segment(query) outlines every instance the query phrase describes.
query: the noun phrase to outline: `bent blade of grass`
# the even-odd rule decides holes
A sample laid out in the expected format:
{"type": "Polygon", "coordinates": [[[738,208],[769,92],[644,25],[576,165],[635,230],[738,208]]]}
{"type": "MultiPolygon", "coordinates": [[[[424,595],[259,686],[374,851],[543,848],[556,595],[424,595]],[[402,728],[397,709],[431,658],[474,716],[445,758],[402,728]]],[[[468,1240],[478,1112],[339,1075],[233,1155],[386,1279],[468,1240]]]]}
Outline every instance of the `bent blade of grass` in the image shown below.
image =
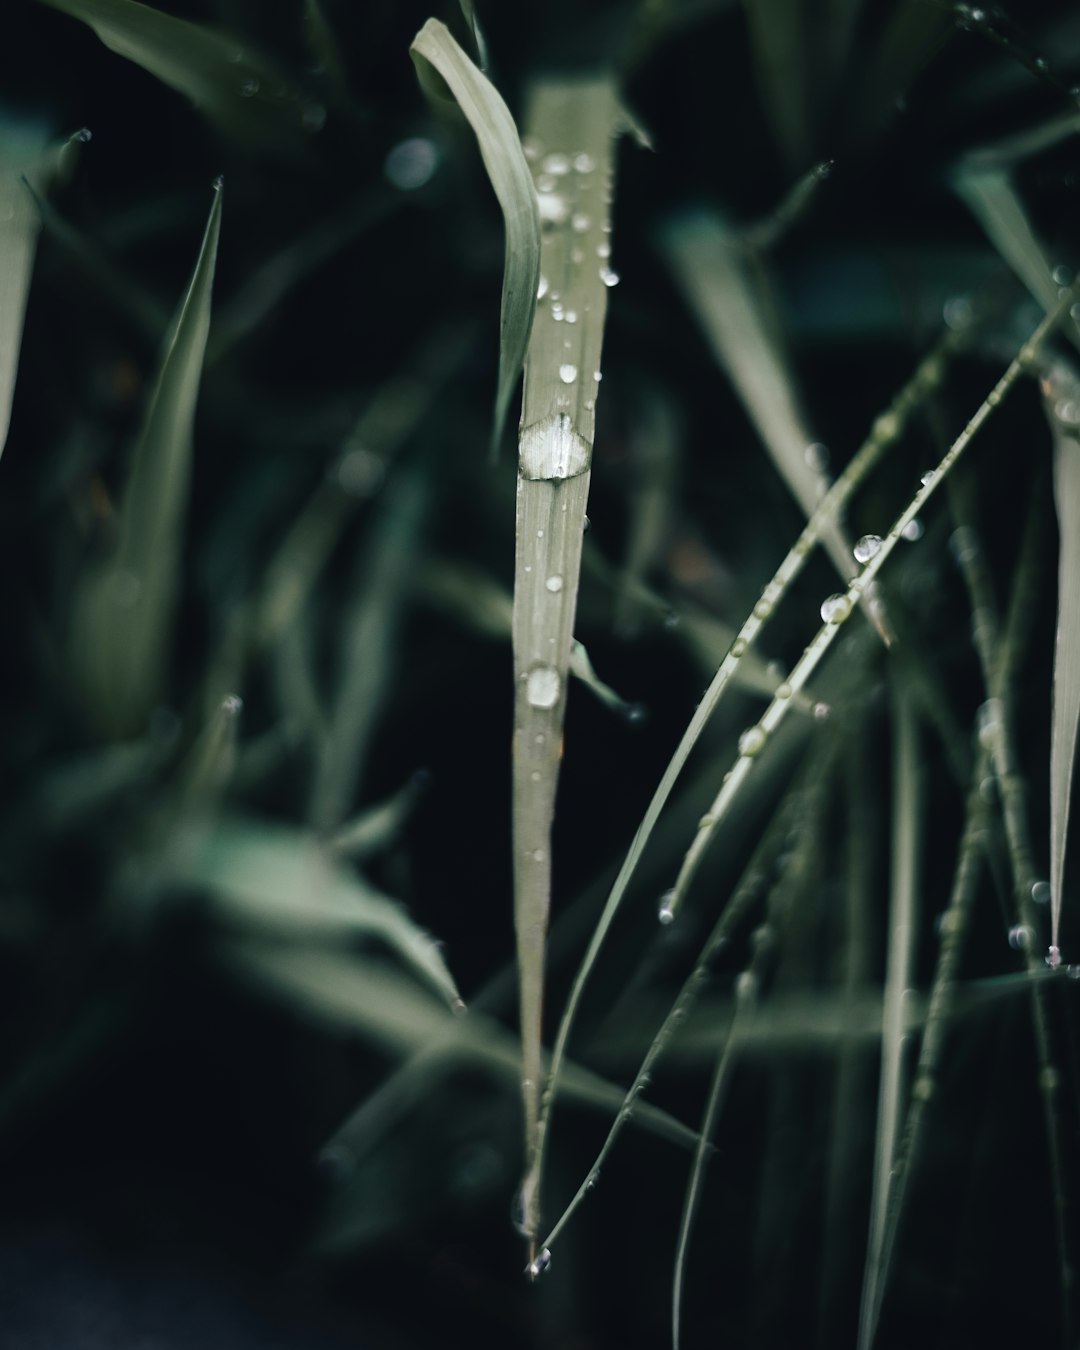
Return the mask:
{"type": "MultiPolygon", "coordinates": [[[[680,217],[665,228],[662,238],[666,257],[687,300],[703,328],[717,361],[727,372],[772,461],[809,519],[827,492],[830,480],[806,451],[816,438],[810,432],[787,361],[767,320],[763,298],[749,271],[751,259],[743,237],[716,214],[699,213],[680,217]]],[[[845,583],[852,572],[852,548],[837,518],[832,518],[821,525],[821,540],[845,583]]],[[[868,613],[875,616],[875,607],[868,601],[868,613]]]]}
{"type": "Polygon", "coordinates": [[[521,1194],[522,1225],[533,1261],[539,1220],[541,1133],[540,1111],[543,971],[551,885],[551,842],[590,473],[601,350],[610,274],[610,202],[615,132],[621,119],[613,82],[606,78],[538,82],[531,90],[527,129],[538,150],[537,173],[558,169],[555,188],[544,194],[546,228],[541,259],[549,299],[537,308],[528,351],[519,443],[513,618],[513,662],[515,686],[513,757],[513,846],[515,927],[518,951],[526,1165],[521,1194]]]}
{"type": "Polygon", "coordinates": [[[505,255],[500,322],[500,352],[492,446],[493,454],[500,441],[515,386],[523,366],[532,327],[540,274],[541,234],[537,196],[513,118],[497,90],[468,57],[442,22],[429,18],[414,40],[410,50],[422,80],[434,71],[445,82],[477,138],[482,159],[501,208],[505,225],[505,255]]]}
{"type": "Polygon", "coordinates": [[[892,869],[887,964],[884,993],[879,1094],[870,1223],[861,1304],[859,1350],[869,1350],[872,1338],[891,1181],[894,1167],[905,1086],[904,1052],[906,1040],[905,1005],[913,976],[916,934],[916,900],[920,846],[921,781],[918,769],[918,726],[911,699],[901,681],[894,684],[894,751],[892,869]]]}
{"type": "Polygon", "coordinates": [[[211,312],[211,297],[222,212],[222,191],[216,190],[193,276],[172,325],[132,461],[119,512],[119,539],[112,557],[87,578],[77,599],[73,623],[74,646],[73,661],[89,710],[106,731],[122,735],[140,730],[161,693],[180,581],[184,521],[189,491],[195,413],[211,312]]]}
{"type": "MultiPolygon", "coordinates": [[[[886,412],[873,425],[870,435],[818,505],[800,536],[769,583],[723,659],[668,764],[632,840],[573,981],[556,1036],[543,1102],[544,1128],[541,1133],[541,1146],[546,1136],[546,1123],[554,1104],[559,1070],[584,991],[610,928],[662,812],[688,758],[733,677],[790,584],[798,576],[826,526],[839,515],[851,495],[902,432],[911,414],[943,381],[946,357],[956,348],[956,335],[949,334],[927,355],[886,412]]],[[[797,692],[791,701],[797,703],[797,692]]]]}
{"type": "Polygon", "coordinates": [[[1054,966],[1060,962],[1059,930],[1062,905],[1072,785],[1075,774],[1078,724],[1080,720],[1080,438],[1075,420],[1066,420],[1060,413],[1068,411],[1070,419],[1080,416],[1080,379],[1070,372],[1067,380],[1059,380],[1046,400],[1053,441],[1054,495],[1059,531],[1057,622],[1053,679],[1050,771],[1050,850],[1051,940],[1049,959],[1054,966]]]}
{"type": "Polygon", "coordinates": [[[38,180],[44,165],[48,138],[44,128],[31,124],[15,124],[5,120],[0,129],[0,456],[4,449],[9,428],[26,304],[38,234],[41,221],[27,182],[38,180]]]}
{"type": "Polygon", "coordinates": [[[283,934],[320,942],[339,941],[348,934],[381,940],[400,960],[402,964],[452,1008],[463,1006],[455,983],[436,943],[409,918],[402,906],[376,890],[352,870],[336,862],[320,843],[303,833],[250,820],[235,818],[218,821],[179,840],[168,864],[170,881],[208,891],[223,917],[260,938],[283,934]]]}
{"type": "Polygon", "coordinates": [[[709,811],[703,817],[697,834],[688,851],[672,891],[672,907],[678,907],[714,834],[777,726],[784,720],[795,696],[822,660],[849,616],[898,544],[908,526],[913,522],[994,410],[1010,390],[1022,373],[1033,368],[1047,339],[1066,316],[1078,293],[1076,284],[1064,291],[1061,299],[1033,333],[940,461],[882,540],[881,547],[853,580],[844,593],[834,597],[831,612],[788,676],[782,688],[755,727],[748,728],[738,756],[709,811]]]}
{"type": "Polygon", "coordinates": [[[248,50],[240,39],[226,35],[209,26],[184,20],[132,0],[38,0],[44,4],[88,24],[108,49],[139,66],[169,87],[188,98],[227,135],[254,150],[288,152],[302,147],[306,141],[303,100],[284,75],[264,57],[248,50]]]}

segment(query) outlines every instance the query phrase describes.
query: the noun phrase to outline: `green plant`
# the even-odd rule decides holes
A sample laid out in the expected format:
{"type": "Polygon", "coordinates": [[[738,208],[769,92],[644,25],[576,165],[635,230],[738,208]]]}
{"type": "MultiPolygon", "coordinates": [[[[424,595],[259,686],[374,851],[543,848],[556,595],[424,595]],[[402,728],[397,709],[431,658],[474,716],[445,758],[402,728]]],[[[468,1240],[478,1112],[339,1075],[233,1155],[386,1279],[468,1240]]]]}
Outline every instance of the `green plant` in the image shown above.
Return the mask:
{"type": "Polygon", "coordinates": [[[1073,283],[1075,55],[1064,14],[1017,15],[921,0],[829,5],[815,26],[798,3],[616,3],[580,12],[405,14],[381,20],[310,0],[286,19],[223,3],[235,37],[193,4],[174,16],[127,0],[44,0],[33,8],[48,52],[82,19],[182,129],[184,194],[212,204],[195,264],[195,210],[185,205],[182,250],[165,170],[95,194],[97,139],[58,139],[13,114],[0,181],[1,248],[0,425],[6,425],[35,243],[40,254],[12,425],[9,568],[23,548],[41,575],[27,590],[15,663],[30,732],[8,738],[12,780],[29,784],[8,815],[3,896],[46,916],[16,956],[47,973],[73,874],[48,853],[85,857],[81,975],[65,1017],[34,1021],[10,1052],[0,1124],[37,1112],[130,1021],[97,972],[116,961],[127,986],[185,921],[214,976],[334,1036],[358,1033],[375,1061],[334,1067],[331,1101],[364,1100],[335,1131],[332,1109],[295,1106],[337,1176],[314,1247],[356,1261],[393,1235],[465,1228],[481,1213],[501,1261],[512,1189],[530,1277],[554,1270],[526,1305],[538,1341],[578,1324],[611,1343],[670,1334],[678,1347],[718,1333],[746,1345],[801,1343],[899,1346],[950,1320],[1071,1341],[1070,1139],[1077,1107],[1066,839],[1080,700],[1078,575],[1080,289],[1073,283]],[[51,377],[34,306],[63,307],[72,277],[84,313],[107,316],[98,383],[136,367],[149,392],[92,401],[96,319],[83,318],[57,359],[79,396],[62,417],[33,395],[51,377]],[[1019,1149],[1031,1158],[996,1227],[983,1221],[982,1196],[1019,1149]],[[1006,1259],[1014,1262],[1028,1324],[995,1301],[1006,1259]],[[722,1318],[707,1302],[709,1266],[722,1270],[722,1318]],[[625,1212],[622,1194],[646,1195],[658,1217],[625,1212]],[[517,457],[505,451],[523,370],[517,457]],[[594,1299],[574,1285],[610,1265],[594,1299]],[[573,1243],[584,1225],[611,1262],[573,1243]],[[517,974],[504,961],[513,909],[517,974]],[[1024,1091],[996,1082],[999,1056],[1024,1091]]]}

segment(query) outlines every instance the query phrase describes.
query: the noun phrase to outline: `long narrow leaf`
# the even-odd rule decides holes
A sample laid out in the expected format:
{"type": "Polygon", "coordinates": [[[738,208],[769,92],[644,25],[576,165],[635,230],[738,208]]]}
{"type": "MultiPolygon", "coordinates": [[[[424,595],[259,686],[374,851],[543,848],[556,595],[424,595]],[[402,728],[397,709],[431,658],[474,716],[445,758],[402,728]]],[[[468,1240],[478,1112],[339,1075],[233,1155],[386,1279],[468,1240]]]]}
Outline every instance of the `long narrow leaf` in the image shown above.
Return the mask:
{"type": "Polygon", "coordinates": [[[500,353],[492,445],[497,447],[509,410],[513,390],[523,366],[535,309],[540,270],[540,216],[536,193],[513,118],[497,90],[467,56],[442,22],[430,18],[413,41],[411,52],[421,77],[433,70],[445,81],[475,134],[486,169],[504,216],[506,237],[500,325],[500,353]]]}
{"type": "Polygon", "coordinates": [[[210,319],[211,295],[221,218],[222,192],[216,191],[193,277],[172,325],[133,459],[120,510],[119,541],[111,557],[88,577],[75,606],[73,661],[89,711],[105,731],[123,735],[140,729],[160,696],[179,589],[183,526],[189,491],[195,411],[210,319]]]}
{"type": "Polygon", "coordinates": [[[610,269],[609,199],[613,162],[613,133],[619,123],[619,108],[610,79],[539,83],[534,89],[528,123],[547,227],[542,252],[546,302],[537,310],[528,353],[519,449],[513,624],[515,698],[513,772],[513,847],[516,930],[519,970],[526,1169],[522,1190],[522,1228],[533,1245],[538,1230],[541,1141],[540,1107],[543,971],[551,885],[551,832],[562,747],[562,734],[588,490],[607,291],[616,276],[610,269]]]}
{"type": "Polygon", "coordinates": [[[311,115],[287,80],[267,59],[248,50],[240,40],[221,33],[208,26],[182,19],[132,0],[38,0],[87,24],[110,50],[136,64],[191,101],[222,130],[246,146],[280,152],[304,145],[304,114],[311,115]]]}
{"type": "Polygon", "coordinates": [[[1048,409],[1053,437],[1054,495],[1059,527],[1058,608],[1053,681],[1050,779],[1050,879],[1052,923],[1050,961],[1055,965],[1060,959],[1059,934],[1064,885],[1068,829],[1080,714],[1080,380],[1071,374],[1067,380],[1058,380],[1049,397],[1053,404],[1048,409]]]}

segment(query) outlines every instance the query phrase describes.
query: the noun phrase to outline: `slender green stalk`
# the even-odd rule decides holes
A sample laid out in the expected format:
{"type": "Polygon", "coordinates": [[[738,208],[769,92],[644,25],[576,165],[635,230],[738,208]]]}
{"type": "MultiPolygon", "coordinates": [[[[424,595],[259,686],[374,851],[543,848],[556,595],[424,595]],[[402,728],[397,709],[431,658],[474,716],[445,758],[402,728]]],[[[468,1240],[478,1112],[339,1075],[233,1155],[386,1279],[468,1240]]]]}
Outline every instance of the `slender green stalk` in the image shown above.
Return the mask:
{"type": "Polygon", "coordinates": [[[610,78],[538,82],[532,91],[525,144],[533,166],[543,222],[540,298],[528,351],[520,431],[512,633],[515,688],[513,755],[513,845],[515,926],[518,954],[526,1165],[520,1196],[520,1226],[530,1245],[530,1271],[535,1268],[540,1211],[539,1174],[543,1128],[540,1111],[544,953],[551,895],[551,835],[562,748],[567,685],[582,552],[607,291],[617,277],[610,269],[610,210],[614,139],[620,110],[610,78]]]}

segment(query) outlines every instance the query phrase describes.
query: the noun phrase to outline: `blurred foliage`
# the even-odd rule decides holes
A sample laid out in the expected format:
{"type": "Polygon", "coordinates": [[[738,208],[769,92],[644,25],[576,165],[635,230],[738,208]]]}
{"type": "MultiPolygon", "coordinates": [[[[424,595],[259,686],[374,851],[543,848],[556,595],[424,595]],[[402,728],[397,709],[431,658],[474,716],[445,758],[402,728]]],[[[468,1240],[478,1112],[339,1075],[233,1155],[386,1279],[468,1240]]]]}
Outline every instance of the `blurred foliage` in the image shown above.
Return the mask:
{"type": "MultiPolygon", "coordinates": [[[[0,476],[0,621],[6,694],[0,706],[0,1163],[13,1231],[61,1220],[120,1250],[212,1251],[265,1276],[316,1281],[346,1337],[377,1316],[391,1345],[493,1335],[518,1345],[663,1345],[689,1152],[756,918],[733,934],[704,972],[715,987],[684,1026],[589,1199],[531,1291],[509,1216],[522,1161],[515,1061],[509,754],[513,695],[506,601],[512,587],[515,465],[487,462],[498,367],[504,224],[468,127],[419,88],[408,47],[432,11],[409,0],[169,0],[167,16],[123,0],[20,0],[0,46],[0,398],[18,373],[0,476]]],[[[721,368],[662,246],[674,223],[713,215],[755,258],[753,334],[820,468],[839,472],[945,325],[963,334],[964,352],[850,508],[848,534],[884,533],[1080,262],[1080,18],[1063,2],[974,7],[923,0],[618,0],[556,3],[438,8],[472,54],[478,23],[492,79],[517,117],[536,73],[612,65],[651,149],[620,140],[611,244],[621,281],[611,295],[577,631],[602,698],[572,690],[558,806],[547,1020],[557,1013],[618,864],[698,696],[804,519],[757,437],[770,419],[721,368]]],[[[657,906],[746,726],[816,629],[836,562],[816,556],[785,599],[751,675],[719,711],[646,856],[585,1003],[553,1132],[551,1219],[587,1174],[625,1087],[789,783],[828,775],[759,867],[772,942],[755,970],[777,1010],[743,1032],[686,1268],[685,1345],[854,1344],[867,1239],[888,923],[894,681],[916,708],[922,835],[911,958],[915,985],[929,991],[965,821],[989,611],[1008,612],[1025,519],[1038,524],[1009,721],[1036,877],[1049,876],[1050,699],[1058,559],[1048,424],[1027,379],[992,420],[883,582],[894,650],[857,617],[706,862],[677,925],[657,926],[657,906]],[[988,604],[974,607],[963,562],[976,540],[988,604]]],[[[1010,857],[988,768],[981,873],[960,976],[972,982],[948,1030],[921,1163],[911,1179],[877,1344],[1060,1343],[1066,1312],[1053,1210],[1077,1178],[1076,984],[1047,986],[1048,1071],[1019,974],[1047,937],[1013,914],[1010,857]],[[1051,1173],[1037,1076],[1053,1072],[1064,1147],[1051,1173]]],[[[1066,872],[1060,943],[1068,959],[1079,933],[1066,872]]],[[[1057,402],[1059,454],[1078,448],[1057,402]]]]}

